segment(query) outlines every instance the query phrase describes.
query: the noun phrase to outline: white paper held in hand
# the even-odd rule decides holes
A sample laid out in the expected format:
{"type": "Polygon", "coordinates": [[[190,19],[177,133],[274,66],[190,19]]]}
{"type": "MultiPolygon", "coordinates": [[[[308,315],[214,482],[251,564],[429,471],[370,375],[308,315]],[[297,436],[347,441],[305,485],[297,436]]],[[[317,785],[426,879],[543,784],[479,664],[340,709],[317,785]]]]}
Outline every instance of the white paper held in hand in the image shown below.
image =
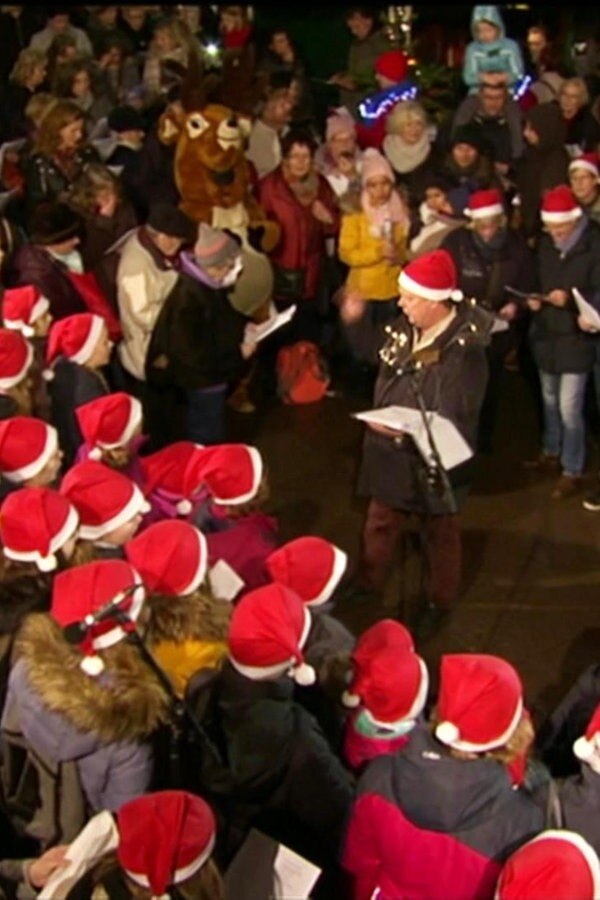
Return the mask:
{"type": "Polygon", "coordinates": [[[264,322],[254,327],[252,336],[254,341],[257,343],[263,340],[269,335],[291,321],[297,309],[296,305],[292,305],[287,309],[280,313],[270,318],[264,322]]]}
{"type": "Polygon", "coordinates": [[[574,287],[572,290],[573,298],[577,306],[579,313],[595,330],[600,331],[600,314],[583,296],[578,289],[574,287]]]}
{"type": "Polygon", "coordinates": [[[320,874],[321,870],[313,864],[284,845],[280,843],[274,863],[274,900],[288,900],[292,898],[296,900],[308,900],[310,893],[320,874]]]}
{"type": "Polygon", "coordinates": [[[219,559],[209,571],[209,579],[212,591],[216,598],[230,602],[234,599],[243,587],[245,583],[231,566],[224,559],[219,559]]]}
{"type": "MultiPolygon", "coordinates": [[[[399,432],[403,432],[411,436],[424,459],[429,466],[433,461],[430,444],[421,413],[418,409],[396,406],[391,406],[353,414],[358,420],[383,426],[399,432]]],[[[434,411],[427,412],[430,430],[438,450],[443,467],[449,470],[473,457],[473,452],[452,421],[434,411]]]]}
{"type": "Polygon", "coordinates": [[[69,864],[64,868],[57,870],[48,880],[39,895],[39,900],[64,900],[70,890],[84,874],[92,868],[101,857],[118,846],[119,836],[116,824],[111,814],[107,811],[102,811],[92,818],[70,845],[67,851],[65,861],[69,864]]]}

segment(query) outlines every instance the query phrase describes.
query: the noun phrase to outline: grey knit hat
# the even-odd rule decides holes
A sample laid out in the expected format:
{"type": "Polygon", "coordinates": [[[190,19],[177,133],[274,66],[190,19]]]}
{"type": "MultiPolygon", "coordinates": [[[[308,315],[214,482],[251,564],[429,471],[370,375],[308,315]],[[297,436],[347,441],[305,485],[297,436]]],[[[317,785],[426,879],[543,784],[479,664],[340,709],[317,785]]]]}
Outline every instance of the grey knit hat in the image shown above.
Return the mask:
{"type": "Polygon", "coordinates": [[[223,230],[213,228],[207,224],[201,223],[198,230],[198,236],[193,249],[193,254],[196,261],[201,267],[212,266],[219,267],[225,265],[240,255],[240,246],[236,240],[223,230]]]}

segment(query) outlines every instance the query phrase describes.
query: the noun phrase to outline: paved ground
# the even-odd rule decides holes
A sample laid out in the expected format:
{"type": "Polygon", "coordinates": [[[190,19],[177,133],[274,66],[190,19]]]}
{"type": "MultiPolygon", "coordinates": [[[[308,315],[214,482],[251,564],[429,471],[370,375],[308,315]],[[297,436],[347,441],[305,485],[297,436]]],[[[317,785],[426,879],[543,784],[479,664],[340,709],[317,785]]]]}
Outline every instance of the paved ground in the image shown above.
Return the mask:
{"type": "MultiPolygon", "coordinates": [[[[497,653],[510,659],[522,673],[531,706],[541,715],[551,708],[585,666],[598,660],[600,644],[600,515],[583,511],[580,497],[560,502],[549,499],[552,480],[524,472],[521,461],[538,453],[538,420],[534,394],[520,374],[506,372],[495,444],[492,455],[479,458],[474,486],[463,513],[465,558],[463,596],[449,623],[420,649],[434,671],[441,652],[475,651],[497,653]]],[[[252,416],[231,415],[234,438],[258,444],[270,470],[273,508],[279,516],[283,540],[311,532],[333,540],[355,559],[364,507],[354,496],[355,475],[360,454],[362,428],[349,414],[354,410],[368,408],[368,402],[336,395],[312,406],[292,407],[271,403],[252,416]]],[[[415,597],[419,582],[419,561],[410,541],[405,562],[391,578],[382,607],[338,609],[337,613],[356,633],[382,616],[396,616],[400,606],[415,597]]],[[[596,443],[590,439],[589,486],[595,486],[596,443]]]]}

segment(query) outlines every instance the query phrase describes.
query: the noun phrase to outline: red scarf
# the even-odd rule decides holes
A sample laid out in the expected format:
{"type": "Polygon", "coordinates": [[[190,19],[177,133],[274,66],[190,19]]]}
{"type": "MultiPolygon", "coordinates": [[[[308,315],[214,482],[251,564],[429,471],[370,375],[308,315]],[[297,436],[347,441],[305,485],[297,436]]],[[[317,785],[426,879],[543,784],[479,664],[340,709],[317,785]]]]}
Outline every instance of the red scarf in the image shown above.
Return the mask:
{"type": "Polygon", "coordinates": [[[247,43],[252,33],[252,27],[250,24],[239,29],[223,33],[223,40],[225,49],[236,49],[243,48],[247,43]]]}

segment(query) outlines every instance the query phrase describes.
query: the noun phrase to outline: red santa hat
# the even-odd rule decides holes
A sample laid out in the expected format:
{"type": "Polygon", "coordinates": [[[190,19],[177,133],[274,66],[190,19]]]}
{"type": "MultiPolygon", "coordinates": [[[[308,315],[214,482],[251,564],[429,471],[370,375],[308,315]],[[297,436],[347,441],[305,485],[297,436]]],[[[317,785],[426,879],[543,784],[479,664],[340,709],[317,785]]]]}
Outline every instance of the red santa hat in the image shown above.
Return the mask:
{"type": "Polygon", "coordinates": [[[4,478],[13,483],[21,483],[34,477],[43,469],[58,450],[58,435],[54,427],[39,419],[26,416],[16,416],[0,422],[0,472],[4,478]]]}
{"type": "MultiPolygon", "coordinates": [[[[379,621],[362,633],[358,639],[352,653],[353,684],[363,679],[363,673],[368,673],[374,660],[383,655],[392,654],[397,657],[409,654],[414,654],[415,647],[411,634],[400,622],[390,619],[384,619],[379,621]]],[[[352,708],[360,705],[363,698],[350,687],[342,696],[342,700],[345,706],[352,708]]]]}
{"type": "Polygon", "coordinates": [[[32,347],[20,332],[0,327],[0,394],[5,393],[20,383],[25,378],[32,363],[34,355],[32,347]]]}
{"type": "Polygon", "coordinates": [[[442,743],[461,751],[479,753],[505,746],[517,727],[523,713],[522,685],[516,670],[505,660],[495,656],[480,654],[452,654],[441,657],[440,689],[437,708],[439,723],[434,734],[442,743]]]}
{"type": "Polygon", "coordinates": [[[190,793],[177,790],[169,790],[143,795],[122,805],[117,814],[119,834],[118,859],[127,876],[136,884],[151,891],[154,897],[165,897],[168,887],[185,882],[194,876],[211,856],[216,841],[216,822],[213,812],[204,800],[190,793]]]}
{"type": "Polygon", "coordinates": [[[145,592],[139,575],[128,562],[116,559],[97,561],[72,568],[59,573],[54,580],[50,614],[64,630],[71,626],[81,625],[80,635],[75,628],[75,638],[68,641],[77,644],[83,655],[81,667],[88,675],[97,676],[105,669],[102,660],[96,655],[97,651],[106,650],[126,638],[128,632],[132,630],[141,610],[145,597],[145,592]],[[126,613],[129,623],[122,623],[105,608],[114,603],[120,612],[126,613]]]}
{"type": "Polygon", "coordinates": [[[399,279],[399,288],[404,290],[421,298],[436,302],[448,300],[459,302],[463,297],[462,292],[457,289],[457,274],[455,265],[451,255],[446,250],[440,249],[425,254],[408,263],[401,273],[399,279]]]}
{"type": "Polygon", "coordinates": [[[578,759],[588,764],[596,771],[600,771],[600,705],[598,705],[595,710],[588,724],[585,734],[577,739],[573,745],[573,752],[578,759]]]}
{"type": "Polygon", "coordinates": [[[208,551],[205,537],[199,529],[188,523],[178,520],[165,520],[154,524],[128,542],[124,549],[127,558],[140,574],[147,589],[151,592],[171,596],[184,596],[192,593],[202,584],[206,576],[208,563],[208,551]]]}
{"type": "Polygon", "coordinates": [[[496,189],[491,189],[487,190],[481,190],[473,192],[469,197],[468,206],[464,211],[465,215],[474,220],[504,214],[504,208],[500,192],[496,189]]]}
{"type": "Polygon", "coordinates": [[[58,356],[63,356],[75,363],[82,365],[89,360],[106,326],[103,318],[97,315],[89,313],[78,313],[54,322],[49,331],[46,353],[46,361],[49,366],[55,361],[58,356]]]}
{"type": "Polygon", "coordinates": [[[76,408],[75,413],[82,436],[91,449],[88,455],[90,459],[102,459],[102,451],[126,446],[142,422],[142,406],[138,399],[124,392],[117,392],[109,395],[99,397],[76,408]]]}
{"type": "Polygon", "coordinates": [[[141,465],[144,477],[144,490],[147,495],[153,491],[159,491],[171,497],[175,502],[177,512],[182,515],[188,515],[192,510],[194,501],[197,497],[203,485],[203,467],[202,446],[189,441],[179,441],[141,459],[141,465]]]}
{"type": "Polygon", "coordinates": [[[48,299],[42,295],[34,285],[25,285],[18,287],[6,289],[2,299],[2,314],[4,325],[8,329],[20,331],[24,337],[29,338],[33,336],[35,332],[34,323],[48,311],[50,305],[48,299]]]}
{"type": "Polygon", "coordinates": [[[242,444],[221,444],[205,448],[202,452],[202,467],[205,484],[211,494],[214,503],[222,505],[238,505],[249,501],[257,494],[263,475],[263,462],[259,451],[255,447],[242,444]]]}
{"type": "Polygon", "coordinates": [[[100,540],[103,536],[127,523],[136,516],[148,512],[150,507],[136,484],[124,475],[99,462],[92,460],[87,460],[73,466],[65,476],[61,484],[60,490],[74,505],[80,516],[80,537],[85,540],[94,541],[100,540]]]}
{"type": "Polygon", "coordinates": [[[45,487],[34,487],[20,489],[9,494],[2,504],[0,518],[0,538],[5,556],[12,560],[34,563],[41,572],[50,572],[57,568],[56,552],[70,539],[75,536],[79,523],[77,512],[70,502],[58,492],[45,487]]]}
{"type": "Polygon", "coordinates": [[[596,180],[600,180],[599,164],[599,160],[596,153],[587,153],[573,159],[569,165],[569,174],[577,169],[583,169],[589,172],[595,176],[596,180]]]}
{"type": "Polygon", "coordinates": [[[583,215],[582,210],[575,197],[570,187],[564,185],[560,185],[545,192],[543,196],[541,207],[541,217],[543,222],[547,224],[557,224],[574,221],[578,219],[583,215]]]}
{"type": "Polygon", "coordinates": [[[320,537],[304,536],[289,542],[271,553],[266,560],[266,567],[271,579],[293,590],[309,606],[319,606],[327,602],[335,590],[347,568],[347,555],[332,543],[320,537]]]}
{"type": "Polygon", "coordinates": [[[408,69],[408,57],[404,52],[398,49],[393,49],[380,54],[375,61],[375,73],[384,77],[396,84],[404,80],[406,77],[408,69]]]}
{"type": "Polygon", "coordinates": [[[404,721],[413,721],[421,712],[426,702],[429,683],[428,671],[424,662],[417,654],[410,652],[399,654],[392,650],[386,650],[371,658],[367,665],[363,664],[355,674],[348,691],[343,698],[347,702],[348,697],[358,697],[362,706],[375,725],[387,726],[404,721]]]}
{"type": "Polygon", "coordinates": [[[505,863],[499,878],[495,894],[495,900],[545,900],[567,898],[571,900],[600,900],[600,863],[594,849],[581,835],[565,829],[544,831],[513,853],[505,863]]]}
{"type": "Polygon", "coordinates": [[[255,680],[273,679],[288,674],[299,684],[306,686],[314,683],[316,679],[314,669],[305,663],[302,651],[310,630],[312,616],[297,594],[282,585],[270,584],[247,593],[236,606],[231,619],[228,638],[230,660],[235,669],[248,678],[255,680]]]}

